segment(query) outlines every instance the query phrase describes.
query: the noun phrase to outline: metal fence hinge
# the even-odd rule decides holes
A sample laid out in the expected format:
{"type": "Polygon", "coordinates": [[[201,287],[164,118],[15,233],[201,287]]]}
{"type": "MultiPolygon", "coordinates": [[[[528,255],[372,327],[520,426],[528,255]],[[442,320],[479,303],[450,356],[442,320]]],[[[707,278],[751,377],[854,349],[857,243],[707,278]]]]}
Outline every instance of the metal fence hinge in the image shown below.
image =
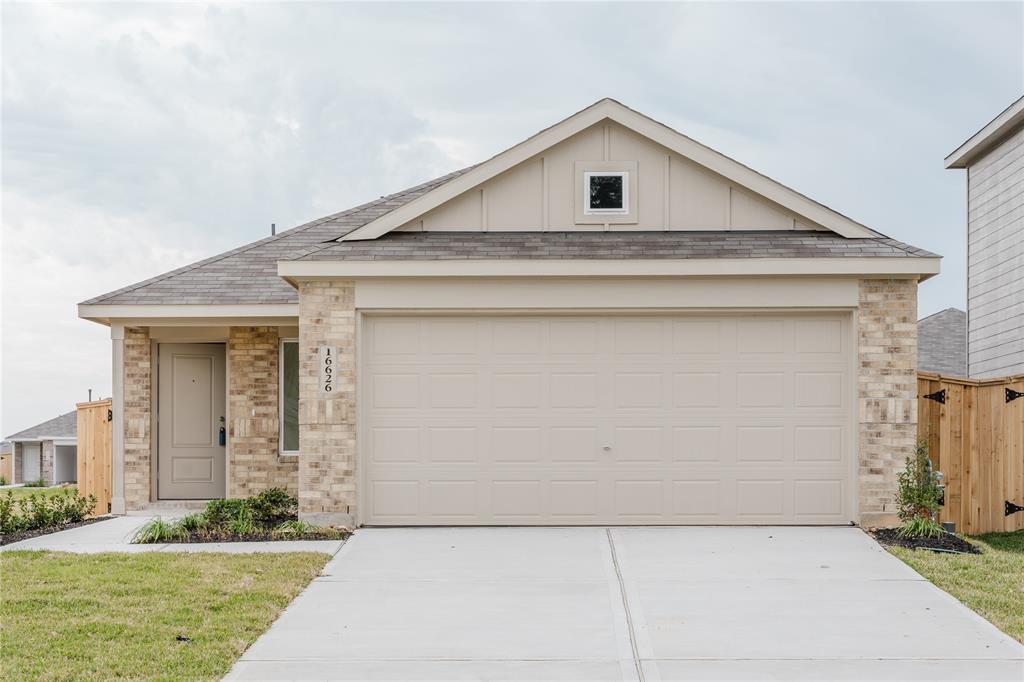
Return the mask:
{"type": "Polygon", "coordinates": [[[1009,403],[1018,398],[1024,397],[1024,392],[1020,392],[1006,387],[1005,392],[1005,402],[1009,403]]]}
{"type": "Polygon", "coordinates": [[[945,388],[940,390],[929,394],[924,395],[922,398],[932,400],[941,404],[945,404],[946,400],[946,392],[945,388]]]}
{"type": "Polygon", "coordinates": [[[1019,512],[1024,511],[1024,506],[1018,505],[1011,502],[1007,500],[1004,507],[1004,516],[1009,516],[1012,514],[1019,512]]]}

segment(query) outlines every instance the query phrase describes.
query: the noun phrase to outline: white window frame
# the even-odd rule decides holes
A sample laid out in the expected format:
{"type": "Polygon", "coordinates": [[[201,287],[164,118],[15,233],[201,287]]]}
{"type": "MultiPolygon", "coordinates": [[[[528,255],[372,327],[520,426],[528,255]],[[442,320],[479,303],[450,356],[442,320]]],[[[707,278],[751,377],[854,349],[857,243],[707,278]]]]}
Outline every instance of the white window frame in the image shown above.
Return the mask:
{"type": "Polygon", "coordinates": [[[629,215],[629,171],[601,171],[593,170],[583,172],[583,185],[584,215],[629,215]],[[590,179],[593,177],[620,177],[622,180],[622,192],[623,204],[621,208],[611,209],[595,209],[590,207],[590,179]]]}
{"type": "Polygon", "coordinates": [[[279,376],[278,397],[279,433],[279,456],[287,456],[291,457],[299,455],[300,450],[284,450],[284,429],[285,425],[284,398],[284,369],[283,365],[284,357],[284,348],[286,343],[294,343],[298,344],[299,338],[282,338],[279,340],[278,371],[279,376]]]}

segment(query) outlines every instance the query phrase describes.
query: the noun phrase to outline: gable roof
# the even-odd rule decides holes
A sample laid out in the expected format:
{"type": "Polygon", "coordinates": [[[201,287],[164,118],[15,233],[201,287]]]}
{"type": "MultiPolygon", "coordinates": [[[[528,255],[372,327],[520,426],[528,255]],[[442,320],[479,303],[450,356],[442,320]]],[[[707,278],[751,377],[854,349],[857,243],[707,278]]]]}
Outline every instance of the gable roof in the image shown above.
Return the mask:
{"type": "Polygon", "coordinates": [[[605,98],[486,161],[475,166],[457,178],[340,237],[338,241],[374,239],[420,216],[459,195],[470,190],[599,122],[611,120],[645,137],[819,225],[847,238],[863,238],[884,236],[851,219],[712,149],[610,98],[605,98]]]}
{"type": "Polygon", "coordinates": [[[7,437],[7,440],[12,441],[71,438],[77,438],[77,411],[72,411],[28,428],[7,437]]]}
{"type": "Polygon", "coordinates": [[[949,376],[967,377],[967,312],[954,308],[948,308],[918,320],[918,370],[937,373],[949,376]]]}
{"type": "Polygon", "coordinates": [[[945,158],[945,168],[966,168],[976,160],[1018,129],[1024,125],[1024,97],[1023,95],[945,158]]]}
{"type": "Polygon", "coordinates": [[[232,250],[84,301],[80,305],[196,304],[201,305],[250,304],[279,304],[296,303],[298,298],[295,290],[277,275],[277,263],[296,251],[334,239],[457,177],[469,169],[463,169],[353,208],[321,218],[232,250]]]}
{"type": "MultiPolygon", "coordinates": [[[[439,200],[441,188],[458,194],[467,176],[504,155],[350,209],[321,218],[246,245],[79,303],[79,316],[106,324],[113,318],[223,316],[294,317],[298,300],[296,289],[284,277],[285,265],[332,259],[347,262],[361,260],[435,260],[476,258],[482,261],[503,258],[562,260],[573,259],[718,259],[719,263],[735,258],[790,259],[853,256],[868,258],[916,258],[922,265],[914,272],[927,276],[938,273],[937,256],[885,237],[611,100],[603,100],[508,151],[512,151],[573,120],[572,127],[586,123],[581,114],[604,121],[610,112],[645,129],[644,136],[686,143],[689,156],[718,173],[741,173],[752,183],[768,189],[758,192],[781,204],[769,189],[816,210],[826,217],[807,218],[828,228],[842,223],[854,237],[846,237],[840,231],[776,234],[768,231],[721,233],[688,232],[616,232],[583,234],[556,232],[488,236],[484,233],[434,233],[442,236],[400,237],[396,232],[368,247],[353,247],[365,240],[338,240],[372,227],[375,232],[385,219],[399,225],[407,220],[398,215],[429,196],[431,203],[439,200]],[[254,306],[239,313],[239,306],[254,306]]],[[[846,260],[844,268],[854,269],[854,260],[846,260]]],[[[918,266],[898,265],[901,272],[918,266]]]]}

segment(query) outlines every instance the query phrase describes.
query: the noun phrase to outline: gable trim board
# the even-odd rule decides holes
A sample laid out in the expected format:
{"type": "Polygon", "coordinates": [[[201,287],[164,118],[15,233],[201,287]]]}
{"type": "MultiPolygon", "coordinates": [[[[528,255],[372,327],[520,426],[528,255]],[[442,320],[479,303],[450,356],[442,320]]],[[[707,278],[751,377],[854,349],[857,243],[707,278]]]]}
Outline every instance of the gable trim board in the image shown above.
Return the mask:
{"type": "Polygon", "coordinates": [[[993,148],[1018,128],[1024,124],[1024,97],[1020,97],[996,117],[947,156],[944,161],[946,169],[954,169],[966,168],[993,148]]]}
{"type": "Polygon", "coordinates": [[[604,99],[478,165],[463,174],[404,205],[340,237],[336,241],[374,239],[411,221],[431,210],[528,160],[576,134],[605,120],[611,120],[681,155],[703,167],[811,221],[848,238],[881,236],[880,234],[698,142],[611,99],[604,99]]]}

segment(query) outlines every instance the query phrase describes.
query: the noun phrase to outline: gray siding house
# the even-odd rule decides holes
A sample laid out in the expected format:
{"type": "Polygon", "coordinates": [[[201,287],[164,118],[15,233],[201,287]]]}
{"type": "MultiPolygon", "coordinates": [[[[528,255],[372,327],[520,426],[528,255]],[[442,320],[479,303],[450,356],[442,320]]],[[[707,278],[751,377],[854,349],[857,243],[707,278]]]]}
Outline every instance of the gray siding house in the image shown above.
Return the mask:
{"type": "Polygon", "coordinates": [[[967,312],[954,308],[949,308],[921,319],[918,323],[919,348],[918,357],[918,370],[926,372],[932,372],[949,376],[967,377],[966,335],[967,331],[967,312]]]}
{"type": "Polygon", "coordinates": [[[968,319],[967,346],[969,376],[979,378],[1024,374],[1024,96],[1011,105],[945,159],[946,168],[967,169],[967,246],[968,268],[967,315],[968,319]]]}

